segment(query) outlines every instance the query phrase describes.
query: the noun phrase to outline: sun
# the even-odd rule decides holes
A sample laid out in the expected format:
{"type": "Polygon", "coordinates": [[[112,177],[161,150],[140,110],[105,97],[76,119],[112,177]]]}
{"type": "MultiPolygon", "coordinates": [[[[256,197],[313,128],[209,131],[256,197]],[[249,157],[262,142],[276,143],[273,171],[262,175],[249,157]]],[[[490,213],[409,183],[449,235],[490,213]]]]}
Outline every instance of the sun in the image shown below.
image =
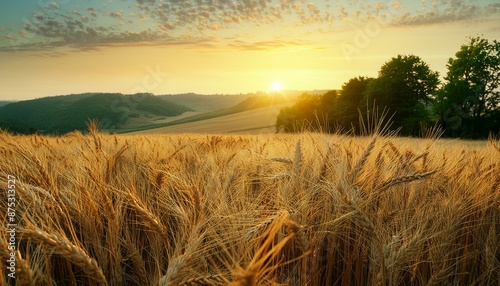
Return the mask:
{"type": "Polygon", "coordinates": [[[276,81],[272,83],[271,87],[271,91],[276,92],[278,92],[282,90],[282,83],[278,81],[276,81]]]}

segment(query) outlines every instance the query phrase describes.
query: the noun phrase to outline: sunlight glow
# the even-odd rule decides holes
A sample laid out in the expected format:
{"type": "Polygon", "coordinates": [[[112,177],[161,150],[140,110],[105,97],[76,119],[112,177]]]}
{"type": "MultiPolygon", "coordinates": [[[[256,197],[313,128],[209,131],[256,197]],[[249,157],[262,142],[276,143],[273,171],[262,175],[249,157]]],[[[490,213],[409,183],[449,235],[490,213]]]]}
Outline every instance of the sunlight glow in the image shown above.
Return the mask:
{"type": "Polygon", "coordinates": [[[271,86],[271,91],[276,92],[277,92],[282,90],[282,84],[283,83],[279,82],[275,81],[277,82],[273,82],[271,86]]]}

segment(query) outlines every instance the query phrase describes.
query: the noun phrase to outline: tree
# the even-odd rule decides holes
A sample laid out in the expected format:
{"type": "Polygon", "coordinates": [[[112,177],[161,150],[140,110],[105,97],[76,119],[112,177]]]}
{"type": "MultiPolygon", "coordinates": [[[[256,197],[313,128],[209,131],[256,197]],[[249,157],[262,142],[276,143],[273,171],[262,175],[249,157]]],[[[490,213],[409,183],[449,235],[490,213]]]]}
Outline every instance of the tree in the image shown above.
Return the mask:
{"type": "Polygon", "coordinates": [[[335,102],[335,106],[334,117],[342,127],[346,130],[348,130],[357,125],[359,116],[358,110],[361,106],[361,102],[364,96],[367,89],[368,85],[373,79],[373,78],[364,77],[360,76],[360,77],[351,78],[348,82],[344,83],[341,91],[335,102]]]}
{"type": "Polygon", "coordinates": [[[282,131],[287,132],[298,132],[309,129],[314,129],[319,127],[318,116],[318,111],[320,103],[320,97],[304,93],[299,97],[297,101],[293,106],[289,107],[285,107],[281,109],[276,122],[276,131],[278,132],[282,131]]]}
{"type": "Polygon", "coordinates": [[[500,42],[495,40],[490,43],[488,40],[479,37],[469,38],[469,44],[461,46],[460,50],[455,54],[455,58],[449,58],[447,66],[448,70],[445,83],[436,95],[434,110],[439,117],[439,121],[447,131],[448,135],[471,137],[482,137],[490,130],[479,130],[491,125],[492,118],[497,118],[500,111],[500,42]]]}
{"type": "Polygon", "coordinates": [[[390,113],[395,113],[393,117],[394,127],[402,127],[401,132],[404,134],[418,134],[421,125],[429,122],[427,106],[439,83],[439,74],[431,70],[427,64],[419,57],[412,55],[405,56],[399,55],[382,66],[377,78],[369,82],[363,102],[369,107],[374,104],[381,108],[387,108],[390,113]]]}

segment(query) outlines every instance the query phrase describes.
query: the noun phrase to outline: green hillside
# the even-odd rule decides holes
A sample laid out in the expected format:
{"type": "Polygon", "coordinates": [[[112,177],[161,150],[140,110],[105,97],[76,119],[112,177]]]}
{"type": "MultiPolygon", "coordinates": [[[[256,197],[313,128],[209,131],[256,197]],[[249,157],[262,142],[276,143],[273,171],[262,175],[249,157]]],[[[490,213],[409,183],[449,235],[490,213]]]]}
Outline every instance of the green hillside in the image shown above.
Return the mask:
{"type": "Polygon", "coordinates": [[[163,99],[182,105],[186,106],[194,111],[203,112],[203,113],[208,112],[229,108],[243,101],[251,96],[253,94],[221,94],[207,95],[191,93],[185,93],[187,94],[163,95],[157,96],[163,99]]]}
{"type": "Polygon", "coordinates": [[[52,134],[58,134],[70,132],[76,130],[86,131],[88,119],[96,119],[100,121],[103,129],[113,130],[117,129],[129,119],[145,114],[164,116],[175,116],[191,109],[184,106],[176,104],[147,93],[143,94],[125,95],[117,93],[87,93],[83,94],[49,97],[12,103],[0,107],[0,128],[21,133],[31,133],[36,132],[52,134]]]}
{"type": "Polygon", "coordinates": [[[15,101],[0,101],[0,107],[1,107],[14,102],[15,101]]]}

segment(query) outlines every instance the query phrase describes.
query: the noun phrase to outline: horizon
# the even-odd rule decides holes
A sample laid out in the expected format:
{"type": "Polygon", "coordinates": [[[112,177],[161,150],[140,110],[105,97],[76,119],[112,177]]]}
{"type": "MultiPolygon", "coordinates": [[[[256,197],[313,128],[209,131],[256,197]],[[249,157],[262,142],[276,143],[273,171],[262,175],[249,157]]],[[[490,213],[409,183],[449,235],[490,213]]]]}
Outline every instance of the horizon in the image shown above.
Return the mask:
{"type": "Polygon", "coordinates": [[[174,3],[156,0],[116,1],[88,1],[84,3],[70,0],[26,2],[7,0],[0,3],[0,78],[4,79],[0,87],[0,101],[15,101],[62,95],[86,93],[90,90],[113,93],[133,94],[139,92],[148,92],[156,95],[193,93],[200,94],[241,94],[287,90],[338,90],[351,78],[359,76],[376,77],[381,66],[399,54],[413,54],[420,57],[443,78],[446,74],[446,63],[467,41],[467,37],[479,36],[491,40],[500,39],[500,4],[495,1],[392,1],[388,2],[368,1],[363,2],[318,0],[314,1],[283,0],[215,1],[178,1],[174,3]]]}
{"type": "MultiPolygon", "coordinates": [[[[323,92],[327,92],[332,90],[341,91],[336,89],[324,89],[302,90],[289,90],[282,89],[278,90],[262,91],[258,91],[243,93],[215,93],[205,94],[193,92],[177,93],[153,94],[155,93],[143,92],[148,93],[154,96],[182,96],[189,95],[212,96],[230,96],[247,95],[252,96],[252,95],[283,96],[293,96],[293,94],[310,93],[314,95],[322,95],[323,92]],[[316,92],[322,92],[320,94],[316,92]]],[[[0,99],[0,102],[15,102],[41,99],[53,97],[70,96],[74,95],[93,94],[117,94],[125,96],[132,96],[138,93],[128,93],[112,92],[90,91],[86,92],[76,93],[62,94],[58,94],[26,99],[0,99]]]]}

